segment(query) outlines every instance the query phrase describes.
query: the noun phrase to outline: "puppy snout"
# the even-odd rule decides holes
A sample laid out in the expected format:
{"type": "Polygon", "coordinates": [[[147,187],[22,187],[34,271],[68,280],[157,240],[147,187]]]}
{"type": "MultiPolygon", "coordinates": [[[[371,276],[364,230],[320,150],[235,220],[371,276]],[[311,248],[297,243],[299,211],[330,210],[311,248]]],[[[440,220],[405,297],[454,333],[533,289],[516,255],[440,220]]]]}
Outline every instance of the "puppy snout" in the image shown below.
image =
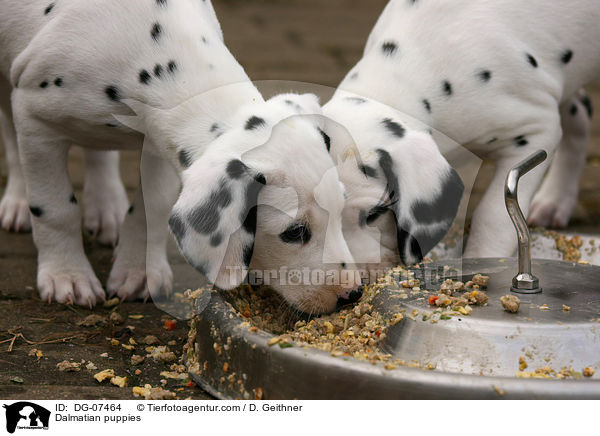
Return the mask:
{"type": "Polygon", "coordinates": [[[354,303],[360,299],[363,293],[363,287],[359,286],[357,289],[344,291],[338,299],[337,306],[339,307],[354,303]]]}

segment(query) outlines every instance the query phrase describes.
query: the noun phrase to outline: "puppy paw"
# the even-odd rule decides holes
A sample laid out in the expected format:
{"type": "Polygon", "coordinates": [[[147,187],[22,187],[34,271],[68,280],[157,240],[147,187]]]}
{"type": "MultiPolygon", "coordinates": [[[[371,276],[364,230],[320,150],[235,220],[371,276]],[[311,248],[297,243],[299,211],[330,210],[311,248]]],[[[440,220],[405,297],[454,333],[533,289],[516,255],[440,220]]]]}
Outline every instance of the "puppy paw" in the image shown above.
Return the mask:
{"type": "Polygon", "coordinates": [[[31,230],[31,220],[30,213],[27,201],[24,195],[20,196],[7,192],[5,192],[0,203],[0,225],[4,230],[18,232],[27,232],[31,230]]]}
{"type": "Polygon", "coordinates": [[[76,304],[82,306],[92,307],[97,304],[105,301],[105,293],[100,282],[95,275],[89,263],[87,266],[82,266],[78,268],[62,268],[56,265],[40,265],[37,280],[37,285],[41,299],[48,302],[54,300],[59,303],[66,304],[76,304]]]}
{"type": "Polygon", "coordinates": [[[568,196],[562,196],[548,197],[540,195],[536,195],[531,204],[528,220],[529,226],[538,226],[550,228],[565,228],[568,224],[576,203],[576,197],[568,196]]]}
{"type": "Polygon", "coordinates": [[[83,195],[84,211],[84,226],[89,235],[101,244],[115,247],[118,239],[119,230],[129,207],[129,202],[125,190],[120,182],[101,187],[86,188],[83,195]]]}
{"type": "Polygon", "coordinates": [[[162,295],[169,296],[172,290],[172,282],[173,276],[172,271],[166,259],[163,259],[146,263],[133,264],[123,257],[118,255],[109,277],[107,285],[107,288],[110,295],[116,295],[122,300],[149,299],[151,296],[155,298],[162,295]]]}

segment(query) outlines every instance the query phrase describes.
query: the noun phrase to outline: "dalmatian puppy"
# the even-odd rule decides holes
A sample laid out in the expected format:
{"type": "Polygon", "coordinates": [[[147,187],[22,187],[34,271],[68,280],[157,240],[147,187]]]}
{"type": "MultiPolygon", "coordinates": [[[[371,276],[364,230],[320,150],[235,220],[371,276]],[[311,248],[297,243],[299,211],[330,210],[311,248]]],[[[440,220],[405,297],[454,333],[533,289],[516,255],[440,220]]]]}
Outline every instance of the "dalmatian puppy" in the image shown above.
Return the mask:
{"type": "MultiPolygon", "coordinates": [[[[428,129],[434,129],[481,157],[493,159],[496,167],[492,182],[475,212],[465,253],[466,257],[500,257],[513,255],[517,241],[503,201],[503,186],[508,169],[540,148],[546,150],[551,157],[558,148],[552,168],[537,196],[533,199],[551,159],[525,176],[520,185],[520,203],[526,215],[530,210],[530,223],[565,226],[576,201],[578,177],[585,160],[585,145],[589,129],[589,101],[575,94],[580,88],[597,77],[600,69],[600,3],[580,0],[565,3],[536,0],[525,3],[508,0],[502,2],[422,0],[393,0],[388,3],[368,39],[363,57],[351,70],[323,109],[326,117],[348,130],[354,142],[336,138],[342,128],[327,130],[332,140],[332,154],[342,159],[355,142],[360,159],[357,165],[342,165],[340,178],[347,188],[349,200],[344,215],[344,233],[354,255],[370,239],[383,232],[381,254],[383,261],[398,250],[401,260],[410,263],[420,260],[442,237],[456,211],[461,189],[460,181],[441,156],[428,129]],[[398,238],[386,236],[391,224],[395,224],[398,238]]],[[[376,259],[380,250],[375,246],[365,258],[376,259]]]]}
{"type": "MultiPolygon", "coordinates": [[[[25,185],[38,255],[37,283],[42,299],[91,306],[106,296],[83,251],[80,227],[80,212],[67,174],[66,157],[71,143],[81,144],[96,153],[108,149],[143,149],[141,186],[122,226],[114,263],[107,284],[108,291],[125,299],[155,297],[171,291],[172,273],[165,255],[169,226],[185,258],[219,288],[230,289],[243,281],[249,268],[275,270],[281,267],[332,269],[348,279],[301,287],[275,280],[272,284],[294,307],[307,312],[332,311],[340,297],[347,297],[359,280],[349,268],[354,262],[342,233],[341,213],[344,205],[344,192],[328,152],[329,140],[316,119],[301,114],[320,113],[318,99],[312,95],[284,95],[265,101],[223,43],[221,30],[210,1],[176,0],[103,1],[59,0],[53,2],[0,0],[0,56],[4,70],[3,96],[11,95],[10,109],[16,133],[11,152],[18,146],[21,167],[14,157],[11,161],[11,180],[25,185]]],[[[115,162],[103,162],[97,172],[114,181],[118,175],[107,173],[115,162]]],[[[26,222],[20,209],[19,226],[26,222]]],[[[3,111],[6,117],[9,105],[4,100],[3,111]]]]}

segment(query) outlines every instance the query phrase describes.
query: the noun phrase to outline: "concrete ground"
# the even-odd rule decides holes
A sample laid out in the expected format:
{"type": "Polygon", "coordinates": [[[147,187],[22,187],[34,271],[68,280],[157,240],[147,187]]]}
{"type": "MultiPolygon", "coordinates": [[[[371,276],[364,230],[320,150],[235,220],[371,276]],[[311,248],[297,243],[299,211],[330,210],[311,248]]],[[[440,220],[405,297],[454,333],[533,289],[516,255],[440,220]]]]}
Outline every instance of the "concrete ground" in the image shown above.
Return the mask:
{"type": "MultiPolygon", "coordinates": [[[[121,343],[126,343],[131,336],[139,343],[145,335],[156,335],[163,345],[175,340],[170,348],[180,355],[186,332],[186,322],[179,321],[175,330],[165,330],[163,317],[168,316],[151,303],[123,303],[116,309],[126,320],[120,326],[109,322],[97,327],[83,327],[76,324],[91,313],[106,316],[113,310],[100,307],[93,310],[41,303],[35,289],[36,252],[30,234],[9,234],[0,230],[0,399],[59,399],[132,398],[131,386],[145,384],[160,385],[161,371],[168,370],[168,364],[146,360],[140,367],[131,365],[130,357],[133,353],[145,355],[145,345],[135,345],[133,352],[111,344],[108,339],[118,336],[121,343]],[[128,388],[122,389],[106,383],[100,385],[91,377],[96,371],[83,368],[80,372],[60,372],[55,365],[66,359],[92,361],[99,370],[113,368],[117,375],[128,376],[128,388]],[[28,353],[34,348],[42,351],[43,355],[39,360],[28,353]],[[142,319],[127,318],[132,315],[143,315],[142,319]],[[135,375],[135,369],[141,369],[141,375],[135,375]],[[108,358],[100,356],[108,352],[108,358]]],[[[259,1],[213,0],[229,47],[253,80],[275,79],[299,81],[335,86],[359,58],[368,33],[385,4],[385,0],[266,0],[259,1]]],[[[579,204],[572,222],[572,230],[600,233],[600,117],[594,120],[593,134],[588,161],[582,180],[579,204]]],[[[181,259],[171,245],[169,249],[175,275],[175,290],[182,291],[197,284],[197,276],[181,259]]],[[[92,263],[101,280],[105,281],[110,268],[111,250],[88,241],[86,248],[92,263]]],[[[122,153],[122,174],[130,195],[137,185],[137,152],[122,153]]],[[[180,381],[168,380],[167,388],[182,398],[209,398],[200,389],[182,386],[180,381]]],[[[74,149],[71,158],[71,172],[77,195],[81,194],[82,179],[79,150],[74,149]]],[[[487,162],[482,169],[472,200],[472,206],[479,199],[490,177],[492,167],[487,162]]],[[[0,188],[7,182],[4,155],[0,154],[0,188]]],[[[588,88],[594,101],[600,102],[600,82],[588,88]]]]}

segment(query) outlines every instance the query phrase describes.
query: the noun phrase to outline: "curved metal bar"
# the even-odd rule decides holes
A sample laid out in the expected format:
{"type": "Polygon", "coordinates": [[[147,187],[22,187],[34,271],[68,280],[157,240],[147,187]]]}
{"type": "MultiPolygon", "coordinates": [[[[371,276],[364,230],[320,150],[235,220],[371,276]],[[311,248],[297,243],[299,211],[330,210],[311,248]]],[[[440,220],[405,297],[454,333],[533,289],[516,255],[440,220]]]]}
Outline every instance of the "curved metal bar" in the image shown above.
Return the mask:
{"type": "Polygon", "coordinates": [[[508,173],[505,184],[505,202],[508,213],[517,232],[518,240],[518,256],[519,272],[513,279],[511,291],[518,293],[537,293],[542,291],[539,285],[539,280],[531,272],[530,233],[524,216],[518,202],[518,184],[521,177],[544,161],[547,157],[547,153],[543,150],[539,150],[512,168],[508,173]]]}

